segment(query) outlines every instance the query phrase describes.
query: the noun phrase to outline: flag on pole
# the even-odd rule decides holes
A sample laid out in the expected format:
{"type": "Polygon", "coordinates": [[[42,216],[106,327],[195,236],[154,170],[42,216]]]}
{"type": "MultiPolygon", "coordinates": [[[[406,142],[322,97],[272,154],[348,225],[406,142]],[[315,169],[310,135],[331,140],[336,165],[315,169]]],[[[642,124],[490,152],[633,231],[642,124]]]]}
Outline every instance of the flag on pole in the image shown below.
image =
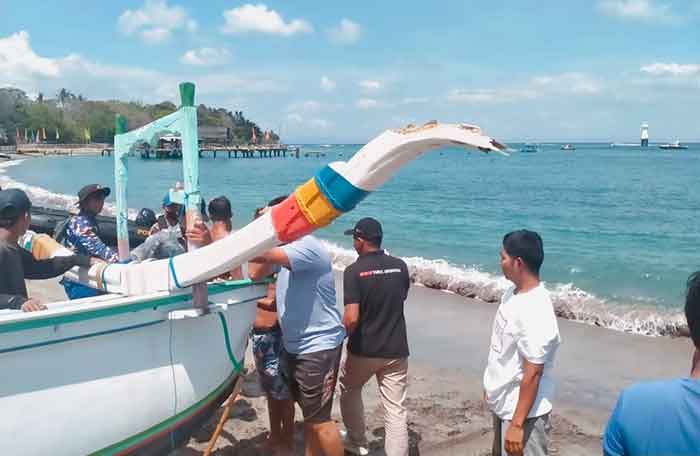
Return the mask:
{"type": "Polygon", "coordinates": [[[25,143],[29,142],[29,140],[28,131],[26,127],[24,130],[24,141],[25,143]]]}
{"type": "Polygon", "coordinates": [[[87,143],[90,143],[91,141],[91,137],[90,133],[89,128],[85,128],[84,131],[84,137],[87,143]]]}
{"type": "Polygon", "coordinates": [[[42,138],[45,142],[47,138],[47,137],[45,128],[42,127],[42,138]]]}
{"type": "Polygon", "coordinates": [[[16,144],[19,144],[21,141],[21,137],[20,133],[19,128],[16,128],[16,144]]]}
{"type": "Polygon", "coordinates": [[[58,142],[60,138],[59,132],[58,128],[56,128],[55,133],[55,139],[57,143],[58,143],[58,142]]]}
{"type": "Polygon", "coordinates": [[[36,142],[36,136],[34,131],[32,129],[31,134],[31,142],[34,143],[36,142]]]}
{"type": "Polygon", "coordinates": [[[257,139],[255,129],[256,128],[252,127],[252,133],[251,142],[255,144],[256,142],[257,144],[257,139]]]}

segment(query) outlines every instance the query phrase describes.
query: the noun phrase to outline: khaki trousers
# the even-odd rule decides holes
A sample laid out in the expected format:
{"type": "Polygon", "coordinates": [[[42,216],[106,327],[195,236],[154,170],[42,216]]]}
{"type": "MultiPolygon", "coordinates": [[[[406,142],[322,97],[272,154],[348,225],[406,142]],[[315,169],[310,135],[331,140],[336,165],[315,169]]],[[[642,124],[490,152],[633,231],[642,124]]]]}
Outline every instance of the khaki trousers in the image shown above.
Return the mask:
{"type": "Polygon", "coordinates": [[[340,399],[341,411],[344,423],[348,433],[347,438],[351,444],[363,446],[367,446],[365,430],[364,408],[362,398],[362,389],[372,376],[376,377],[384,413],[385,443],[385,451],[387,456],[408,456],[408,440],[407,413],[405,404],[407,385],[407,371],[408,365],[407,358],[395,359],[373,358],[357,356],[348,352],[345,361],[342,365],[339,381],[341,395],[340,399]]]}

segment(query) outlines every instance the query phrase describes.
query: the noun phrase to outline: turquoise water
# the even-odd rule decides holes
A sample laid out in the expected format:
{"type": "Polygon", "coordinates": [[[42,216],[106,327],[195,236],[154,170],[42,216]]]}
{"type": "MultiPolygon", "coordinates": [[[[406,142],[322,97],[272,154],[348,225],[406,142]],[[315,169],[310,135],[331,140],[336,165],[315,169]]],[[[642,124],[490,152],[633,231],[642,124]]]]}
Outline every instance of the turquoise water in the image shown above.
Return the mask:
{"type": "MultiPolygon", "coordinates": [[[[577,144],[577,150],[567,153],[555,145],[542,145],[538,154],[512,153],[510,157],[447,149],[426,155],[402,169],[384,188],[373,194],[356,209],[319,234],[335,244],[336,254],[345,255],[352,244],[341,233],[361,216],[375,216],[385,225],[385,245],[395,254],[413,258],[412,263],[433,271],[437,279],[451,281],[444,275],[456,275],[460,281],[472,281],[480,287],[501,289],[498,255],[502,236],[512,229],[527,228],[539,231],[544,241],[546,255],[542,275],[563,300],[580,301],[596,313],[595,305],[629,310],[643,308],[675,312],[682,306],[684,282],[690,272],[700,268],[697,251],[700,196],[696,189],[700,160],[700,144],[683,151],[666,151],[655,148],[611,148],[606,144],[577,144]]],[[[276,196],[290,192],[327,162],[348,159],[360,146],[346,145],[329,147],[301,146],[303,152],[324,152],[326,157],[259,159],[208,158],[200,160],[201,184],[207,198],[226,194],[233,202],[236,227],[249,222],[255,208],[276,196]]],[[[81,185],[92,182],[113,184],[113,159],[105,157],[27,159],[20,165],[5,169],[11,179],[51,191],[32,196],[55,206],[58,200],[53,194],[74,194],[81,185]]],[[[180,161],[144,161],[134,158],[130,163],[129,206],[157,208],[164,193],[182,174],[180,161]]]]}

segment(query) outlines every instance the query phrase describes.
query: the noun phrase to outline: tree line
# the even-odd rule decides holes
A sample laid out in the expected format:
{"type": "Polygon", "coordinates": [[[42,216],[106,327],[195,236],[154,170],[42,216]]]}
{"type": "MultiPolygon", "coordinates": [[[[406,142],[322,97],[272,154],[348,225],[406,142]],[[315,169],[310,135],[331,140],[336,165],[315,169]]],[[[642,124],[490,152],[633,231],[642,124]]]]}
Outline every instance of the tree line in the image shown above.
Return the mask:
{"type": "MultiPolygon", "coordinates": [[[[40,92],[33,100],[22,90],[15,88],[0,88],[0,144],[15,144],[18,140],[25,142],[25,132],[31,141],[32,133],[40,132],[47,136],[44,142],[57,143],[82,143],[86,142],[113,143],[114,134],[115,114],[121,114],[126,117],[130,129],[137,128],[177,110],[177,106],[171,102],[163,102],[151,105],[133,101],[129,102],[115,100],[103,101],[88,100],[80,94],[75,94],[65,88],[60,89],[52,99],[40,92]]],[[[279,143],[279,136],[274,132],[264,132],[255,123],[244,116],[242,111],[230,111],[223,108],[214,108],[200,104],[197,109],[199,126],[216,126],[229,128],[230,133],[229,142],[236,144],[248,144],[255,138],[257,142],[279,143]]]]}

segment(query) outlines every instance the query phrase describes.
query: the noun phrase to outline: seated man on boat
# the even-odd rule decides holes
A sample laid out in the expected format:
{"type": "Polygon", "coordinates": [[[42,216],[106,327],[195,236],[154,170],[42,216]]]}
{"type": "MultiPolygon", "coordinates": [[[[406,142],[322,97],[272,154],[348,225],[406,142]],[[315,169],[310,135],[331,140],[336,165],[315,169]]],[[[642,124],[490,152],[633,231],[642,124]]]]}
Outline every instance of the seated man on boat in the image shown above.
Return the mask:
{"type": "MultiPolygon", "coordinates": [[[[103,209],[105,199],[110,193],[110,188],[95,184],[90,184],[83,187],[78,193],[79,214],[71,217],[65,229],[65,236],[63,240],[63,245],[77,254],[87,255],[96,257],[113,264],[119,260],[117,252],[101,240],[99,227],[96,218],[103,209]]],[[[68,279],[64,277],[62,283],[69,299],[77,299],[87,297],[96,296],[104,293],[68,279]]]]}
{"type": "Polygon", "coordinates": [[[0,192],[0,268],[3,272],[0,276],[0,309],[19,309],[26,312],[43,310],[47,308],[35,298],[29,298],[24,279],[46,279],[56,277],[75,266],[88,267],[96,261],[85,255],[59,256],[44,260],[36,260],[31,253],[24,249],[18,244],[18,240],[26,233],[31,221],[31,202],[23,191],[18,189],[10,189],[0,192]]]}
{"type": "Polygon", "coordinates": [[[139,246],[132,250],[129,257],[133,261],[143,261],[149,259],[164,259],[179,255],[186,252],[187,248],[187,242],[183,235],[184,217],[183,205],[176,202],[171,199],[170,192],[168,192],[163,199],[163,205],[164,213],[158,216],[158,220],[151,229],[149,237],[139,246]]]}
{"type": "MultiPolygon", "coordinates": [[[[226,196],[220,196],[210,201],[208,207],[209,217],[211,221],[211,228],[210,228],[212,240],[214,242],[227,236],[233,231],[232,226],[232,221],[233,213],[230,201],[226,196]]],[[[230,272],[221,277],[228,280],[239,280],[243,279],[242,267],[240,266],[235,268],[230,272]]]]}

